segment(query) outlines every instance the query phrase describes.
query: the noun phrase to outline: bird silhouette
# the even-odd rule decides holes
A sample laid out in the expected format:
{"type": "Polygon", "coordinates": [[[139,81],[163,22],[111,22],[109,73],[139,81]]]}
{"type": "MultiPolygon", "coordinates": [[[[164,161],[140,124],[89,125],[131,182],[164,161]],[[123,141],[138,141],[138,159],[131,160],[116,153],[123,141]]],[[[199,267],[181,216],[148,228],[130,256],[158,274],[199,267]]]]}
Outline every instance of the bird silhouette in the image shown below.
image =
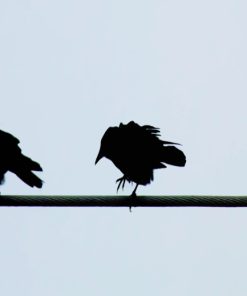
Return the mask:
{"type": "Polygon", "coordinates": [[[153,169],[166,168],[166,164],[183,167],[186,162],[186,158],[183,152],[177,148],[170,145],[181,145],[177,143],[159,140],[160,133],[158,128],[148,125],[141,126],[132,121],[125,125],[120,123],[119,127],[109,127],[106,131],[102,138],[99,152],[95,162],[95,164],[103,157],[110,159],[119,170],[123,173],[123,176],[115,181],[118,183],[117,192],[121,185],[123,190],[126,181],[137,183],[131,196],[136,196],[136,192],[138,185],[148,185],[153,179],[153,169]]]}
{"type": "Polygon", "coordinates": [[[43,182],[31,171],[42,171],[41,166],[36,162],[22,154],[20,147],[17,145],[21,142],[18,139],[9,133],[0,130],[0,184],[4,183],[4,177],[5,173],[9,171],[15,174],[24,182],[29,186],[34,187],[41,188],[43,182]]]}

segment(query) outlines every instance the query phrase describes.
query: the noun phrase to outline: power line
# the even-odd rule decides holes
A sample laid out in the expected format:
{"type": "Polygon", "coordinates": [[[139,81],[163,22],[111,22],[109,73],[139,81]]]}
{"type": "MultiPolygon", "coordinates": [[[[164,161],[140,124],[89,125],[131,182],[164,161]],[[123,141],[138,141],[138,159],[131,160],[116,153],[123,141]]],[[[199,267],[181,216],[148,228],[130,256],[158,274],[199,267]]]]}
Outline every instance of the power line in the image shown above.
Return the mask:
{"type": "Polygon", "coordinates": [[[20,195],[0,195],[0,207],[10,206],[21,207],[247,207],[247,196],[242,196],[236,195],[232,196],[200,195],[175,195],[153,196],[138,196],[135,198],[127,196],[106,196],[78,195],[74,196],[68,195],[26,195],[28,196],[20,195]]]}

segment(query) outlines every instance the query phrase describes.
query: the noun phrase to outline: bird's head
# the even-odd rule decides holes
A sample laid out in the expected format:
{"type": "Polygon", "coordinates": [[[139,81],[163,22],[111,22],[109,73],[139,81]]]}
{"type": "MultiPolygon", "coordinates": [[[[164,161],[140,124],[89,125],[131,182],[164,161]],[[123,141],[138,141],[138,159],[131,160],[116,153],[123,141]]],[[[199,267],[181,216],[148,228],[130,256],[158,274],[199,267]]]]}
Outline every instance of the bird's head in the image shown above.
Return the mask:
{"type": "Polygon", "coordinates": [[[111,127],[107,129],[101,140],[101,144],[99,152],[96,159],[95,164],[102,158],[105,157],[110,159],[115,148],[115,146],[118,141],[118,128],[116,127],[111,127]]]}

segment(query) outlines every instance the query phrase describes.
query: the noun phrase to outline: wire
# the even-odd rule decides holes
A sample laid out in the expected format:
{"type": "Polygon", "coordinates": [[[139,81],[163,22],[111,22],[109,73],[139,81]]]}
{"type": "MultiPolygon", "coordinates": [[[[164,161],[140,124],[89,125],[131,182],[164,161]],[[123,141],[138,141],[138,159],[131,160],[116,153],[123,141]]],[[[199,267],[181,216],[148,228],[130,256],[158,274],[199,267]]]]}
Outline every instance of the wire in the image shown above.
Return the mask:
{"type": "Polygon", "coordinates": [[[139,196],[135,197],[125,196],[95,196],[85,195],[81,196],[59,195],[30,195],[26,196],[18,195],[0,195],[0,207],[8,206],[23,207],[130,207],[128,208],[135,207],[247,207],[247,196],[237,196],[195,195],[180,195],[158,196],[139,196]]]}

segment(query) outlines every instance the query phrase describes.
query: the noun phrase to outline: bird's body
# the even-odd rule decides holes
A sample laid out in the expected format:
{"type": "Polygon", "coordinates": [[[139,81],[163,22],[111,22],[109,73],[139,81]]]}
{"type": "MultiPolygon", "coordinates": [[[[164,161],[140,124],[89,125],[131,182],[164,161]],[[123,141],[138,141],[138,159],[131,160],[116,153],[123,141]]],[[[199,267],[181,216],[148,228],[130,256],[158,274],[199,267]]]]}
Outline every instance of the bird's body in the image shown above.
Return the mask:
{"type": "Polygon", "coordinates": [[[9,171],[15,174],[24,182],[28,185],[32,187],[36,187],[41,188],[43,182],[35,175],[34,175],[32,171],[42,171],[41,166],[36,162],[22,154],[20,147],[18,146],[19,140],[12,135],[4,131],[0,130],[0,184],[4,183],[4,176],[7,171],[9,171]]]}
{"type": "Polygon", "coordinates": [[[137,185],[133,193],[133,196],[138,185],[145,185],[150,183],[153,179],[153,169],[166,168],[166,164],[178,166],[184,166],[186,161],[185,155],[182,151],[171,145],[179,145],[176,143],[159,140],[159,129],[149,125],[141,126],[132,121],[125,125],[120,123],[119,127],[109,127],[102,138],[100,150],[96,160],[96,164],[100,158],[105,157],[111,160],[119,170],[123,173],[123,177],[117,180],[119,182],[118,189],[121,184],[124,186],[125,181],[135,182],[137,185]]]}

